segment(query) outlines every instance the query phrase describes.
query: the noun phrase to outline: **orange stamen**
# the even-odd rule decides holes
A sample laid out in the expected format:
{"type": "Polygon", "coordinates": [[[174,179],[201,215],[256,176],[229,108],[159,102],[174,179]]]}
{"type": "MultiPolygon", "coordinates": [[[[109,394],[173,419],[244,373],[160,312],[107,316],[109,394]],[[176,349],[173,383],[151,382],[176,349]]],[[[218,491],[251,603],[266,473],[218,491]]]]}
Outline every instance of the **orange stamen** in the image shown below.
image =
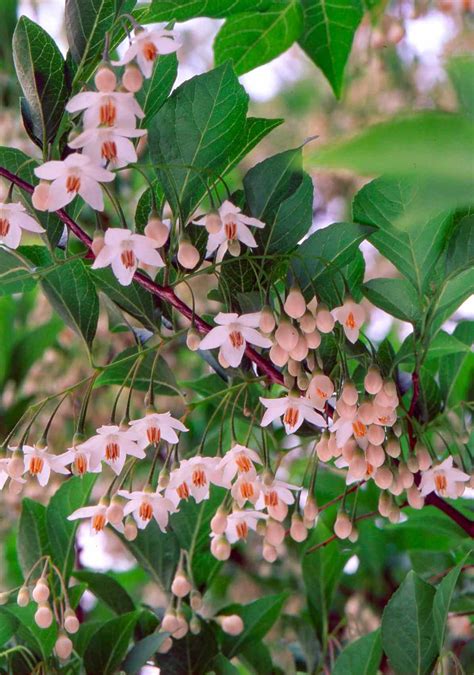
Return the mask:
{"type": "Polygon", "coordinates": [[[241,496],[246,499],[250,499],[253,497],[254,493],[254,488],[252,483],[248,482],[242,482],[240,486],[240,488],[241,496]]]}
{"type": "Polygon", "coordinates": [[[233,348],[239,348],[243,346],[244,342],[244,340],[242,334],[238,331],[232,331],[229,335],[229,337],[231,344],[233,348]]]}
{"type": "Polygon", "coordinates": [[[92,517],[92,527],[94,531],[99,532],[104,530],[106,522],[106,516],[102,514],[98,514],[92,517]]]}
{"type": "Polygon", "coordinates": [[[148,42],[143,45],[143,54],[146,60],[150,61],[154,61],[156,58],[158,54],[158,50],[154,43],[150,42],[148,42]]]}
{"type": "Polygon", "coordinates": [[[152,505],[148,502],[143,502],[140,504],[139,511],[139,517],[143,520],[147,521],[151,520],[151,519],[153,515],[153,510],[152,505]]]}
{"type": "Polygon", "coordinates": [[[245,473],[250,471],[252,467],[252,464],[248,457],[245,454],[241,453],[235,458],[235,462],[240,472],[245,473]]]}
{"type": "Polygon", "coordinates": [[[289,407],[286,411],[283,418],[284,423],[290,427],[290,428],[295,427],[297,423],[299,418],[299,411],[297,408],[289,407]]]}
{"type": "Polygon", "coordinates": [[[113,126],[116,121],[116,116],[117,110],[114,101],[108,98],[100,107],[99,114],[100,124],[106,126],[113,126]]]}
{"type": "Polygon", "coordinates": [[[161,438],[161,431],[158,427],[154,426],[153,427],[149,427],[146,432],[149,444],[156,446],[159,442],[161,438]]]}
{"type": "Polygon", "coordinates": [[[180,498],[180,499],[184,499],[186,500],[188,499],[190,494],[188,486],[186,482],[184,482],[176,488],[177,493],[180,498]]]}
{"type": "Polygon", "coordinates": [[[434,477],[434,481],[436,489],[436,490],[442,494],[444,494],[447,488],[447,479],[444,473],[435,473],[434,477]]]}
{"type": "Polygon", "coordinates": [[[278,495],[275,490],[274,492],[273,490],[264,495],[264,502],[266,507],[276,507],[278,504],[278,495]]]}
{"type": "Polygon", "coordinates": [[[32,456],[30,460],[29,469],[30,473],[33,475],[38,475],[42,470],[44,466],[44,459],[40,457],[36,456],[32,456]]]}
{"type": "Polygon", "coordinates": [[[66,188],[68,193],[73,192],[78,192],[80,188],[81,184],[81,182],[79,176],[73,175],[69,175],[66,180],[66,188]]]}
{"type": "Polygon", "coordinates": [[[136,261],[134,252],[130,249],[127,249],[121,252],[121,260],[123,264],[126,269],[129,269],[134,267],[136,261]]]}
{"type": "Polygon", "coordinates": [[[356,325],[356,324],[354,316],[352,312],[351,311],[347,317],[345,324],[347,328],[352,329],[354,329],[356,325]]]}
{"type": "Polygon", "coordinates": [[[244,521],[236,525],[236,530],[238,537],[242,539],[246,539],[248,535],[248,527],[247,523],[244,521]]]}
{"type": "Polygon", "coordinates": [[[192,482],[195,487],[204,487],[207,483],[207,481],[205,473],[202,469],[197,469],[193,471],[192,476],[192,482]]]}
{"type": "Polygon", "coordinates": [[[87,468],[87,459],[85,455],[81,453],[76,455],[74,462],[75,469],[77,474],[82,475],[86,474],[87,468]]]}
{"type": "Polygon", "coordinates": [[[102,158],[108,161],[117,160],[117,149],[115,141],[105,141],[102,143],[101,154],[102,158]]]}
{"type": "Polygon", "coordinates": [[[366,435],[366,427],[363,423],[359,421],[355,421],[352,425],[355,436],[360,438],[366,435]]]}
{"type": "Polygon", "coordinates": [[[237,238],[237,224],[233,222],[229,223],[225,223],[225,232],[226,236],[229,241],[236,240],[237,238]]]}
{"type": "Polygon", "coordinates": [[[114,442],[109,442],[106,446],[105,451],[105,455],[107,460],[113,461],[117,460],[120,454],[120,449],[118,443],[114,442]]]}
{"type": "Polygon", "coordinates": [[[10,229],[10,224],[8,220],[4,218],[0,218],[0,236],[6,236],[8,233],[10,229]]]}

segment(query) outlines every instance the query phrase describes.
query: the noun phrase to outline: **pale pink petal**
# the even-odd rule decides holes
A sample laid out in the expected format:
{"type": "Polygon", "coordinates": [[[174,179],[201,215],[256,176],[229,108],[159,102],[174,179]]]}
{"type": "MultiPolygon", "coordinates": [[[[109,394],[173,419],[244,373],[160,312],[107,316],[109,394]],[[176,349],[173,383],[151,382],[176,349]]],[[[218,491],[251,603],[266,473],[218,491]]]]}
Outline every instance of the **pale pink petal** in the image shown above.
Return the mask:
{"type": "Polygon", "coordinates": [[[229,332],[227,326],[216,326],[203,338],[200,344],[200,349],[205,350],[216,348],[221,346],[228,338],[229,332]]]}

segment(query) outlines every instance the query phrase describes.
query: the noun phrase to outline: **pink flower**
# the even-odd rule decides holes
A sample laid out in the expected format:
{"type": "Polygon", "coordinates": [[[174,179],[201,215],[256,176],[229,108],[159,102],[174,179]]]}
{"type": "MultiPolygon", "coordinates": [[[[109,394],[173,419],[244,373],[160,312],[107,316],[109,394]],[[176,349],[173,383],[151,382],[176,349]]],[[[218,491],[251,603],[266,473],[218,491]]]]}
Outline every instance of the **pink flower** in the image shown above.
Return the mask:
{"type": "Polygon", "coordinates": [[[110,523],[110,522],[107,517],[107,505],[99,503],[98,505],[80,508],[73,512],[67,519],[71,521],[86,518],[91,520],[91,531],[93,535],[103,531],[107,524],[112,524],[114,528],[120,532],[124,532],[124,526],[120,523],[110,523]]]}
{"type": "Polygon", "coordinates": [[[112,61],[112,65],[124,65],[136,58],[138,64],[145,78],[151,77],[154,64],[158,56],[175,52],[180,48],[181,43],[176,32],[163,29],[165,25],[148,29],[141,28],[136,30],[129,47],[120,61],[112,61]]]}
{"type": "Polygon", "coordinates": [[[179,439],[175,430],[183,432],[187,432],[188,428],[176,418],[172,417],[170,412],[164,413],[148,413],[142,418],[130,421],[130,425],[137,441],[144,447],[148,445],[152,445],[156,446],[162,439],[172,444],[178,443],[179,439]]]}
{"type": "Polygon", "coordinates": [[[350,299],[347,299],[342,306],[341,306],[331,311],[334,317],[343,327],[346,337],[351,343],[355,343],[359,336],[359,331],[365,319],[365,313],[362,307],[350,299]]]}
{"type": "Polygon", "coordinates": [[[19,203],[4,203],[0,202],[0,244],[3,244],[12,249],[16,249],[20,243],[22,235],[22,230],[38,233],[44,233],[45,231],[34,218],[27,214],[24,206],[19,203]]]}
{"type": "Polygon", "coordinates": [[[449,456],[444,461],[428,470],[421,473],[421,480],[419,486],[422,497],[434,492],[442,497],[456,498],[458,495],[456,489],[456,483],[462,483],[470,480],[470,476],[466,473],[453,466],[453,457],[449,456]]]}
{"type": "Polygon", "coordinates": [[[219,325],[212,329],[202,340],[200,344],[200,349],[205,350],[219,347],[219,356],[224,362],[233,367],[238,367],[244,354],[247,342],[257,346],[267,348],[272,346],[272,341],[262,336],[256,328],[259,326],[260,316],[260,312],[245,314],[239,316],[237,313],[224,313],[220,312],[216,316],[214,320],[219,325]]]}
{"type": "Polygon", "coordinates": [[[91,457],[90,462],[92,467],[96,466],[99,461],[105,461],[118,476],[122,470],[128,455],[141,459],[146,456],[144,451],[137,444],[132,429],[123,430],[116,425],[104,425],[97,429],[97,434],[78,446],[83,450],[91,453],[91,457]]]}
{"type": "Polygon", "coordinates": [[[281,522],[285,519],[288,511],[288,505],[293,504],[295,499],[291,491],[300,491],[300,487],[287,483],[278,479],[274,478],[270,484],[266,484],[265,481],[261,481],[259,498],[255,504],[256,509],[266,509],[270,517],[281,522]]]}
{"type": "Polygon", "coordinates": [[[269,516],[260,512],[252,510],[234,510],[227,518],[227,525],[225,531],[225,535],[229,543],[233,543],[241,539],[246,540],[250,530],[256,531],[258,520],[262,519],[266,520],[269,516]]]}
{"type": "Polygon", "coordinates": [[[326,427],[327,423],[321,415],[315,411],[312,402],[307,398],[302,396],[298,397],[290,394],[281,398],[271,399],[261,397],[260,401],[267,409],[261,421],[261,426],[265,427],[279,417],[283,417],[283,423],[287,434],[295,433],[298,430],[305,420],[319,427],[326,427]]]}
{"type": "Polygon", "coordinates": [[[86,91],[78,94],[71,98],[66,106],[66,110],[70,113],[74,113],[85,109],[83,120],[85,129],[99,126],[104,127],[116,127],[133,129],[136,125],[136,118],[144,119],[144,114],[142,110],[134,97],[132,93],[118,92],[102,92],[86,91]]]}
{"type": "Polygon", "coordinates": [[[230,483],[236,474],[243,476],[248,480],[256,478],[256,471],[254,463],[262,465],[260,457],[255,451],[245,446],[236,444],[225,454],[220,461],[219,468],[222,472],[222,481],[225,486],[230,486],[230,483]]]}
{"type": "Polygon", "coordinates": [[[39,484],[43,487],[47,485],[52,471],[58,473],[66,475],[71,472],[64,467],[68,462],[64,455],[57,456],[47,451],[47,447],[43,448],[39,448],[35,446],[24,445],[22,449],[24,454],[24,464],[25,472],[28,471],[33,476],[37,478],[39,484]]]}
{"type": "Polygon", "coordinates": [[[116,169],[137,161],[137,155],[135,147],[130,138],[137,138],[147,134],[145,130],[130,128],[104,127],[88,128],[68,144],[73,149],[83,149],[83,153],[89,157],[98,166],[105,166],[116,169]]]}
{"type": "Polygon", "coordinates": [[[129,500],[128,504],[124,507],[124,516],[132,513],[139,529],[144,529],[147,525],[153,517],[158,524],[162,532],[165,532],[167,527],[170,513],[176,512],[174,504],[168,499],[156,492],[146,490],[130,492],[126,490],[119,490],[117,494],[129,500]]]}
{"type": "Polygon", "coordinates": [[[182,498],[187,500],[191,494],[197,503],[209,498],[210,484],[222,486],[222,482],[221,473],[218,467],[220,460],[218,457],[210,457],[196,456],[189,459],[182,459],[179,467],[171,472],[168,486],[165,491],[165,497],[169,499],[176,506],[182,498]]]}

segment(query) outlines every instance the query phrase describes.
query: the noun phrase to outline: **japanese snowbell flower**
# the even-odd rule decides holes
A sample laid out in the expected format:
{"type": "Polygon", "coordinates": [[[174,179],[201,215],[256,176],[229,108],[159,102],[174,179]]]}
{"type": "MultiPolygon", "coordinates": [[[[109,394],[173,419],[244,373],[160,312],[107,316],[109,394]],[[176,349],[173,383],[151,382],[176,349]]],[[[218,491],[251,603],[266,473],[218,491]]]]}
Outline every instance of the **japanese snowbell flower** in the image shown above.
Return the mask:
{"type": "Polygon", "coordinates": [[[98,254],[91,269],[98,269],[111,265],[114,274],[121,285],[127,286],[131,284],[134,275],[140,262],[157,267],[164,267],[164,262],[156,249],[158,245],[155,240],[144,235],[136,234],[125,228],[108,228],[104,236],[104,245],[98,254]]]}
{"type": "Polygon", "coordinates": [[[83,122],[86,129],[100,126],[103,127],[114,127],[133,129],[136,125],[136,118],[140,119],[144,118],[144,113],[132,93],[116,92],[102,92],[86,91],[78,94],[71,98],[65,108],[70,114],[84,110],[83,122]]]}
{"type": "Polygon", "coordinates": [[[50,477],[51,471],[66,475],[71,472],[65,466],[68,462],[64,456],[57,456],[47,451],[47,447],[43,448],[39,448],[35,446],[24,445],[22,449],[24,454],[24,464],[25,472],[29,472],[33,476],[37,478],[39,484],[43,487],[47,485],[50,477]]]}
{"type": "Polygon", "coordinates": [[[27,213],[25,207],[20,203],[4,203],[0,202],[0,244],[3,244],[12,249],[16,249],[20,243],[22,235],[22,230],[38,233],[44,233],[45,231],[34,218],[27,213]]]}
{"type": "Polygon", "coordinates": [[[237,473],[240,476],[244,475],[247,480],[255,479],[256,475],[256,470],[254,464],[263,464],[257,452],[245,446],[236,444],[222,457],[219,464],[219,468],[222,472],[222,481],[225,486],[230,486],[230,483],[237,473]]]}
{"type": "Polygon", "coordinates": [[[120,168],[137,161],[137,153],[135,147],[130,138],[137,138],[146,134],[146,130],[130,128],[104,127],[86,129],[67,145],[74,149],[83,149],[83,153],[89,157],[95,164],[104,166],[115,169],[120,168]]]}
{"type": "Polygon", "coordinates": [[[20,477],[15,477],[11,476],[8,472],[8,465],[10,461],[10,457],[5,457],[0,459],[0,490],[2,490],[6,483],[9,478],[13,481],[23,484],[26,483],[26,480],[20,477]]]}
{"type": "Polygon", "coordinates": [[[130,425],[135,439],[144,447],[151,445],[157,446],[161,439],[173,444],[178,443],[179,439],[175,430],[183,432],[187,432],[188,428],[176,418],[172,417],[170,412],[162,413],[149,412],[142,418],[130,421],[130,425]]]}
{"type": "Polygon", "coordinates": [[[267,520],[268,516],[258,511],[250,510],[236,510],[227,516],[227,525],[224,533],[229,543],[233,543],[240,539],[246,539],[250,530],[256,530],[259,519],[267,520]]]}
{"type": "Polygon", "coordinates": [[[332,310],[332,314],[337,321],[342,325],[347,338],[351,343],[355,343],[359,336],[359,332],[365,319],[365,312],[363,308],[350,299],[346,299],[343,304],[343,305],[332,310]]]}
{"type": "Polygon", "coordinates": [[[367,433],[368,431],[368,426],[358,419],[357,413],[350,418],[340,417],[331,425],[330,430],[331,432],[335,432],[336,438],[336,444],[337,448],[342,448],[349,439],[353,437],[362,449],[366,450],[368,443],[367,433]]]}
{"type": "Polygon", "coordinates": [[[174,504],[168,499],[156,492],[146,490],[130,492],[126,490],[119,490],[117,494],[129,500],[124,509],[124,516],[132,513],[139,529],[143,529],[147,526],[151,519],[154,517],[162,532],[166,531],[170,513],[176,512],[174,504]]]}
{"type": "Polygon", "coordinates": [[[234,483],[231,489],[231,495],[241,509],[247,501],[255,505],[260,494],[260,483],[256,477],[248,477],[244,475],[240,475],[234,483]]]}
{"type": "Polygon", "coordinates": [[[55,211],[69,204],[78,193],[94,210],[102,211],[104,207],[103,198],[100,182],[109,182],[114,180],[114,174],[94,163],[89,156],[76,153],[72,153],[62,161],[49,161],[34,169],[35,175],[41,179],[52,181],[47,202],[47,210],[55,211]]]}
{"type": "Polygon", "coordinates": [[[104,530],[105,526],[110,523],[116,529],[120,532],[123,532],[124,528],[121,523],[111,523],[106,516],[108,505],[99,503],[98,505],[83,507],[78,509],[68,516],[68,520],[72,521],[79,519],[91,519],[91,530],[92,534],[97,534],[104,530]]]}
{"type": "Polygon", "coordinates": [[[302,488],[274,478],[268,485],[265,481],[261,481],[259,498],[255,504],[256,509],[266,509],[270,517],[281,522],[286,517],[288,510],[288,505],[293,504],[295,500],[292,491],[298,491],[302,488]]]}
{"type": "MultiPolygon", "coordinates": [[[[259,228],[265,227],[265,223],[255,218],[247,216],[241,213],[241,209],[226,199],[218,210],[222,225],[219,231],[213,234],[209,234],[207,246],[206,256],[212,255],[217,249],[216,261],[220,262],[229,248],[232,255],[238,255],[240,251],[240,247],[235,247],[235,242],[240,242],[251,248],[257,247],[257,243],[252,233],[248,227],[250,225],[259,228]]],[[[207,216],[203,216],[193,222],[198,225],[205,226],[207,216]]]]}
{"type": "Polygon", "coordinates": [[[129,47],[122,58],[118,61],[112,61],[112,65],[119,66],[124,65],[136,58],[137,63],[145,78],[151,77],[153,70],[154,63],[159,55],[166,55],[177,51],[181,47],[181,42],[176,32],[164,29],[163,25],[151,29],[141,28],[136,30],[129,47]]]}
{"type": "Polygon", "coordinates": [[[176,506],[182,498],[187,500],[191,494],[197,503],[209,498],[209,492],[211,484],[222,486],[222,480],[219,468],[220,459],[217,457],[210,457],[196,456],[189,459],[185,459],[181,460],[179,467],[171,472],[168,486],[165,491],[165,497],[169,499],[176,506]]]}
{"type": "Polygon", "coordinates": [[[318,372],[318,374],[314,375],[309,384],[307,392],[307,395],[316,409],[324,411],[327,400],[334,394],[334,385],[328,376],[318,372]]]}
{"type": "Polygon", "coordinates": [[[470,476],[453,465],[453,457],[449,456],[444,461],[428,470],[421,473],[421,479],[419,487],[422,496],[425,496],[434,491],[442,497],[456,498],[458,495],[456,489],[456,483],[462,483],[470,480],[470,476]]]}
{"type": "Polygon", "coordinates": [[[66,464],[72,464],[72,472],[77,475],[83,475],[88,472],[93,473],[97,473],[101,472],[101,455],[90,447],[79,444],[74,447],[68,448],[68,450],[60,456],[64,458],[66,464]]]}
{"type": "Polygon", "coordinates": [[[97,434],[80,445],[81,449],[94,453],[94,458],[92,461],[92,467],[99,461],[105,461],[118,476],[122,470],[128,454],[141,460],[146,457],[145,452],[136,444],[136,437],[132,429],[122,430],[118,425],[104,425],[97,429],[97,434]]]}
{"type": "Polygon", "coordinates": [[[307,398],[303,396],[295,396],[291,394],[283,397],[273,399],[259,397],[260,402],[267,408],[261,422],[261,426],[265,427],[279,417],[282,417],[286,433],[290,434],[294,433],[298,430],[305,420],[319,427],[326,427],[327,423],[321,415],[315,411],[312,402],[307,398]]]}
{"type": "Polygon", "coordinates": [[[272,346],[272,341],[268,338],[262,336],[256,328],[259,326],[260,316],[260,312],[245,314],[239,316],[237,313],[225,313],[219,312],[213,320],[219,325],[212,329],[202,340],[199,348],[205,350],[219,347],[219,356],[226,363],[233,367],[238,367],[244,354],[247,342],[257,346],[267,348],[272,346]]]}
{"type": "Polygon", "coordinates": [[[345,460],[343,456],[336,458],[334,463],[336,467],[342,469],[347,468],[346,481],[346,485],[350,485],[356,482],[363,481],[367,481],[374,476],[376,469],[373,465],[366,460],[365,466],[366,466],[365,474],[361,476],[359,474],[355,475],[351,468],[350,463],[345,460]]]}

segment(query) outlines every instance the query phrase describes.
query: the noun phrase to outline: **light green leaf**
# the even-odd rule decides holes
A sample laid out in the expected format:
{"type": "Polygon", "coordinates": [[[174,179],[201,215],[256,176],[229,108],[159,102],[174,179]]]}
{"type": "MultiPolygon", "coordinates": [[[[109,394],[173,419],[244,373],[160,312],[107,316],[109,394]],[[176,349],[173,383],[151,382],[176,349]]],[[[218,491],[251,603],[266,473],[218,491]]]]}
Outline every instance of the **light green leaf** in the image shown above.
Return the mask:
{"type": "Polygon", "coordinates": [[[4,613],[0,622],[0,647],[3,647],[14,635],[18,624],[18,620],[14,616],[7,613],[4,613]]]}
{"type": "Polygon", "coordinates": [[[147,23],[161,21],[185,21],[189,19],[203,16],[211,18],[225,18],[231,15],[246,12],[265,11],[280,3],[279,0],[152,0],[151,6],[136,11],[140,21],[147,23]]]}
{"type": "Polygon", "coordinates": [[[50,627],[46,629],[40,628],[35,622],[34,617],[37,607],[34,602],[30,602],[27,607],[19,607],[18,605],[11,603],[4,607],[0,605],[0,625],[2,625],[6,615],[10,621],[12,617],[18,621],[15,636],[18,642],[25,645],[35,654],[45,660],[51,655],[57,636],[58,631],[55,620],[50,627]]]}
{"type": "Polygon", "coordinates": [[[135,611],[135,605],[131,597],[122,585],[115,579],[108,574],[86,570],[78,570],[73,572],[73,576],[80,581],[85,582],[89,591],[91,591],[96,597],[107,605],[114,612],[118,615],[135,611]]]}
{"type": "Polygon", "coordinates": [[[233,168],[269,133],[275,128],[283,123],[284,119],[269,119],[248,117],[240,139],[240,143],[233,147],[231,155],[227,158],[227,162],[222,174],[228,173],[233,168]]]}
{"type": "Polygon", "coordinates": [[[382,654],[381,634],[380,628],[370,633],[359,638],[345,647],[337,659],[332,670],[332,675],[373,675],[377,675],[382,654]]]}
{"type": "Polygon", "coordinates": [[[434,626],[432,608],[435,590],[432,586],[410,571],[405,578],[386,606],[382,618],[382,646],[395,672],[407,675],[423,675],[430,671],[438,653],[434,632],[434,626]]]}
{"type": "Polygon", "coordinates": [[[46,350],[52,347],[56,344],[56,339],[59,333],[64,326],[62,321],[54,315],[48,322],[39,325],[33,329],[17,336],[17,340],[13,352],[11,366],[9,376],[17,383],[21,383],[25,378],[30,369],[43,355],[46,350]]]}
{"type": "Polygon", "coordinates": [[[470,400],[468,397],[469,388],[474,380],[474,355],[470,350],[472,344],[474,344],[474,321],[464,321],[459,323],[454,332],[453,337],[465,344],[468,348],[468,352],[460,352],[449,355],[440,360],[439,367],[439,378],[440,388],[444,399],[447,404],[452,406],[461,401],[466,400],[470,400]]]}
{"type": "Polygon", "coordinates": [[[350,53],[355,32],[359,25],[363,15],[362,6],[360,0],[302,0],[304,15],[304,23],[303,34],[299,41],[300,45],[317,66],[321,69],[328,80],[337,98],[340,98],[343,84],[344,72],[350,53]]]}
{"type": "MultiPolygon", "coordinates": [[[[22,499],[22,508],[19,525],[18,540],[17,541],[19,561],[25,578],[33,566],[41,557],[50,553],[50,548],[46,523],[46,507],[39,503],[29,498],[22,499]]],[[[38,573],[37,576],[40,576],[41,568],[37,568],[38,573]]]]}
{"type": "Polygon", "coordinates": [[[442,580],[437,587],[433,603],[433,615],[435,632],[439,650],[443,649],[444,645],[447,619],[453,594],[462,569],[468,558],[473,554],[470,550],[463,558],[442,580]]]}
{"type": "Polygon", "coordinates": [[[421,320],[422,316],[422,308],[420,304],[418,296],[412,284],[405,279],[377,278],[369,281],[361,287],[366,298],[375,305],[397,318],[415,324],[421,320]]]}
{"type": "Polygon", "coordinates": [[[119,667],[127,651],[133,632],[136,623],[140,615],[140,611],[133,611],[112,619],[103,624],[92,636],[88,643],[84,655],[84,663],[87,675],[113,675],[120,669],[119,667]]]}
{"type": "Polygon", "coordinates": [[[176,78],[178,67],[178,61],[175,53],[167,55],[160,56],[155,64],[151,78],[144,80],[142,88],[136,95],[138,101],[146,117],[141,121],[141,126],[147,127],[150,121],[162,106],[170,93],[176,78]]]}
{"type": "Polygon", "coordinates": [[[2,248],[0,251],[0,294],[5,296],[28,291],[33,289],[36,284],[36,279],[32,276],[28,267],[20,256],[11,251],[2,248]]]}
{"type": "Polygon", "coordinates": [[[65,77],[65,63],[60,51],[55,42],[43,28],[23,15],[19,20],[13,38],[13,54],[17,76],[26,100],[33,134],[38,138],[40,147],[46,147],[47,143],[54,139],[60,123],[69,94],[69,90],[65,77]]]}
{"type": "Polygon", "coordinates": [[[155,632],[136,642],[128,654],[122,666],[123,671],[128,675],[136,675],[149,659],[151,659],[168,636],[168,633],[159,633],[155,632]]]}
{"type": "MultiPolygon", "coordinates": [[[[425,361],[428,362],[437,359],[444,359],[452,355],[465,355],[470,353],[470,346],[453,335],[440,331],[430,343],[429,348],[426,354],[425,361]]],[[[413,334],[410,334],[405,340],[396,356],[395,363],[404,363],[413,364],[415,360],[413,334]]]]}
{"type": "Polygon", "coordinates": [[[457,225],[449,242],[446,257],[446,275],[452,275],[474,266],[474,216],[470,215],[464,217],[457,225]]]}
{"type": "Polygon", "coordinates": [[[474,57],[470,54],[466,53],[451,58],[447,65],[447,71],[456,92],[460,108],[467,114],[474,117],[474,88],[471,86],[474,78],[474,57]]]}
{"type": "Polygon", "coordinates": [[[231,157],[235,157],[246,123],[248,96],[234,74],[230,65],[226,64],[211,71],[188,80],[175,90],[153,119],[149,131],[149,141],[151,157],[168,200],[176,213],[186,220],[206,193],[206,185],[211,185],[228,166],[231,157]],[[177,199],[181,206],[178,210],[177,199]]]}
{"type": "Polygon", "coordinates": [[[296,0],[291,0],[286,3],[281,3],[261,13],[256,12],[239,14],[228,19],[217,35],[214,44],[214,50],[216,65],[222,64],[229,60],[232,61],[236,73],[240,75],[268,62],[288,49],[300,36],[303,26],[303,14],[301,6],[296,0]]]}
{"type": "Polygon", "coordinates": [[[433,333],[455,312],[462,303],[474,293],[474,267],[462,272],[446,282],[436,302],[436,309],[431,327],[433,333]]]}

